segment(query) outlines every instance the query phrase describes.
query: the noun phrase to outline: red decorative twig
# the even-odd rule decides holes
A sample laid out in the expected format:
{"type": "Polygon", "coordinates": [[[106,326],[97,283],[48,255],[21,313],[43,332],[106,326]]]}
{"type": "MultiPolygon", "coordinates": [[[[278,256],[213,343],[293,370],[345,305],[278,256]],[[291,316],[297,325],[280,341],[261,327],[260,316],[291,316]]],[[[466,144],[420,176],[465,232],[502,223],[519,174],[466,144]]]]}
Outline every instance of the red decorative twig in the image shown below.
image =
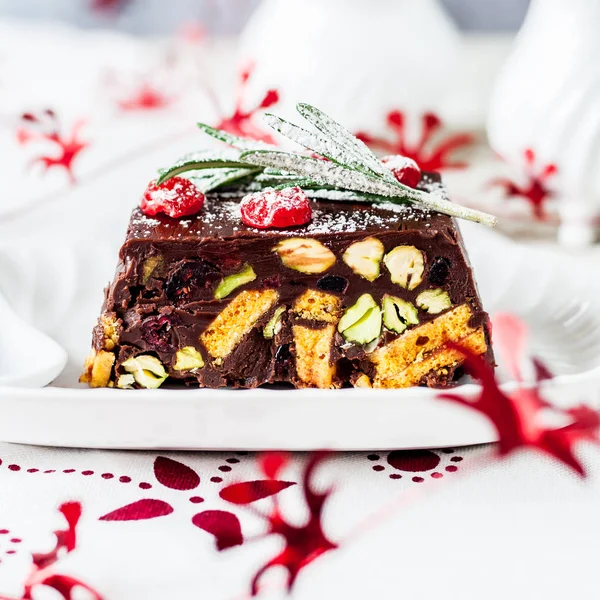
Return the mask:
{"type": "MultiPolygon", "coordinates": [[[[302,481],[303,499],[309,514],[308,519],[304,525],[294,525],[287,521],[280,509],[277,497],[273,496],[272,512],[266,514],[254,509],[255,513],[266,520],[268,526],[265,534],[253,539],[260,539],[274,535],[281,536],[284,541],[284,549],[278,554],[258,569],[251,581],[250,590],[251,596],[256,596],[259,592],[259,581],[265,573],[275,567],[282,566],[288,571],[286,590],[291,591],[300,571],[326,552],[336,549],[338,545],[328,539],[323,530],[323,509],[331,490],[320,493],[313,488],[313,478],[315,470],[327,456],[327,452],[314,452],[304,470],[302,481]]],[[[286,463],[285,455],[277,453],[270,453],[261,458],[261,469],[268,479],[273,482],[286,463]]],[[[237,503],[248,503],[245,501],[241,502],[239,497],[237,503]]]]}
{"type": "Polygon", "coordinates": [[[407,138],[406,127],[406,114],[399,110],[393,110],[388,113],[386,117],[387,124],[393,135],[393,139],[378,137],[365,132],[356,133],[357,137],[375,149],[387,154],[404,156],[413,159],[423,171],[435,171],[452,168],[465,168],[468,163],[452,159],[450,155],[454,152],[473,143],[474,138],[471,134],[465,133],[452,135],[434,145],[434,139],[441,131],[443,127],[443,122],[438,116],[431,112],[423,114],[421,118],[421,133],[417,143],[410,143],[407,138]]]}
{"type": "Polygon", "coordinates": [[[93,600],[102,600],[102,596],[89,585],[71,576],[55,573],[55,566],[63,554],[69,553],[75,549],[77,541],[76,532],[76,527],[81,515],[81,505],[77,502],[68,502],[61,505],[59,509],[67,521],[67,529],[55,531],[56,545],[48,552],[44,553],[32,554],[32,568],[24,584],[24,589],[22,594],[18,599],[0,595],[0,600],[32,600],[34,592],[40,587],[50,587],[60,594],[64,600],[72,600],[74,588],[80,588],[85,589],[93,600]]]}
{"type": "Polygon", "coordinates": [[[234,112],[230,117],[223,117],[221,121],[215,127],[224,130],[234,135],[258,140],[272,144],[276,143],[273,137],[256,125],[253,121],[253,119],[257,113],[274,105],[279,101],[279,94],[277,90],[273,89],[268,90],[259,104],[255,107],[249,110],[244,110],[244,96],[247,85],[255,66],[252,64],[241,71],[234,112]]]}
{"type": "Polygon", "coordinates": [[[558,167],[552,163],[542,165],[538,169],[535,164],[536,160],[534,149],[527,148],[523,153],[524,159],[524,169],[526,177],[526,181],[524,185],[520,185],[507,178],[496,178],[490,182],[489,186],[501,186],[505,194],[508,199],[518,197],[525,199],[531,205],[535,219],[542,220],[546,219],[545,205],[548,200],[554,196],[554,192],[548,187],[548,180],[552,178],[558,171],[558,167]]]}
{"type": "Polygon", "coordinates": [[[86,121],[81,120],[76,121],[69,133],[62,133],[58,117],[54,111],[49,108],[37,114],[31,113],[24,113],[21,117],[22,125],[17,131],[17,142],[23,145],[33,142],[48,142],[56,147],[59,153],[55,156],[41,155],[33,160],[31,164],[41,163],[46,170],[56,167],[65,169],[72,184],[76,182],[73,171],[73,162],[82,150],[90,144],[80,139],[80,132],[86,121]]]}
{"type": "Polygon", "coordinates": [[[599,444],[598,431],[600,424],[600,415],[590,407],[582,405],[566,409],[561,409],[551,404],[542,397],[539,383],[551,376],[549,371],[539,360],[534,360],[536,384],[530,387],[524,385],[521,374],[520,367],[527,332],[524,324],[512,315],[498,314],[494,320],[494,336],[497,342],[495,347],[506,357],[508,366],[518,383],[517,391],[505,394],[499,387],[493,371],[483,360],[466,349],[455,345],[465,356],[465,366],[483,387],[478,397],[472,400],[466,399],[456,394],[440,393],[439,398],[450,400],[479,411],[490,419],[497,431],[499,439],[498,452],[502,457],[520,448],[531,448],[547,454],[562,462],[581,476],[585,476],[585,470],[574,454],[574,445],[582,440],[599,444]],[[566,425],[558,427],[547,427],[542,420],[544,413],[553,412],[566,425]]]}

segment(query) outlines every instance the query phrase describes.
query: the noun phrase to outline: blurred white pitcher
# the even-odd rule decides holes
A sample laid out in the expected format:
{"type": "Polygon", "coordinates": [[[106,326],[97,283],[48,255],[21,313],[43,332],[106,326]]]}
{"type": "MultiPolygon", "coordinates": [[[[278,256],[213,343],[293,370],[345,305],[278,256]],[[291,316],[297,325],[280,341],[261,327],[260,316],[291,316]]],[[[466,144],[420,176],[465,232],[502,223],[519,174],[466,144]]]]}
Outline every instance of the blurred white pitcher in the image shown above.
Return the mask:
{"type": "Polygon", "coordinates": [[[540,163],[554,162],[558,167],[557,188],[561,221],[559,239],[567,245],[583,245],[593,241],[594,231],[591,221],[600,211],[600,0],[533,0],[511,55],[499,77],[493,96],[488,121],[488,134],[492,147],[510,163],[522,166],[524,149],[532,147],[540,163]]]}
{"type": "Polygon", "coordinates": [[[255,62],[256,69],[250,81],[251,94],[262,95],[267,88],[277,87],[281,94],[281,102],[276,113],[292,118],[296,101],[314,103],[353,130],[366,129],[372,133],[381,133],[385,125],[385,114],[394,107],[419,114],[425,110],[434,110],[443,116],[446,93],[451,90],[461,48],[461,38],[454,24],[436,0],[264,0],[244,30],[241,49],[241,59],[255,62]]]}

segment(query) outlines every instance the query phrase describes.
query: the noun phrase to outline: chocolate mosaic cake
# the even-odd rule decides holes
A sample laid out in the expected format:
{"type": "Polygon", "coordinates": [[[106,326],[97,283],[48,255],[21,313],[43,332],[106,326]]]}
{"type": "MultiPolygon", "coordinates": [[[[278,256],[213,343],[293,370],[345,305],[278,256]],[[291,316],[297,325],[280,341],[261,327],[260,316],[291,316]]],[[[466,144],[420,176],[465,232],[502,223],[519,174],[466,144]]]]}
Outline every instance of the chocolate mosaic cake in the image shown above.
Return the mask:
{"type": "MultiPolygon", "coordinates": [[[[247,388],[282,382],[297,387],[338,388],[344,386],[395,388],[420,385],[442,387],[453,384],[460,375],[463,358],[457,344],[493,363],[487,316],[482,307],[455,218],[430,209],[425,203],[393,203],[389,201],[349,201],[348,188],[325,189],[317,174],[314,197],[307,199],[299,186],[257,189],[247,177],[239,187],[230,180],[214,189],[202,189],[202,179],[194,181],[203,200],[199,211],[183,216],[164,207],[165,195],[160,195],[163,211],[149,210],[147,203],[133,212],[113,283],[108,287],[102,313],[93,334],[93,348],[81,380],[95,387],[103,386],[157,388],[166,380],[210,388],[228,386],[247,388]],[[261,201],[250,207],[254,195],[261,201]]],[[[424,173],[414,191],[424,195],[441,191],[439,176],[424,173]]],[[[242,155],[241,164],[221,168],[250,170],[242,155]]]]}

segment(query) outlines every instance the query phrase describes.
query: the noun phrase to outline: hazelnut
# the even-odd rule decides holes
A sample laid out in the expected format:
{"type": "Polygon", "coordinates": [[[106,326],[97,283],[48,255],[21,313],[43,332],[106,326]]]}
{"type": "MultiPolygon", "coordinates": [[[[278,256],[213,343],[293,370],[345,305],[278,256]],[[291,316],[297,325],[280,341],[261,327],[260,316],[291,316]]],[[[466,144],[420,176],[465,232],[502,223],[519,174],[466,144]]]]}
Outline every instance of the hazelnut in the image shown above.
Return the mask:
{"type": "Polygon", "coordinates": [[[278,334],[281,329],[281,317],[286,310],[285,306],[279,306],[275,311],[273,315],[269,321],[268,321],[263,330],[263,335],[265,339],[272,339],[278,334]]]}
{"type": "Polygon", "coordinates": [[[226,276],[217,287],[214,295],[215,299],[220,300],[226,297],[230,294],[237,288],[256,279],[256,274],[253,269],[249,264],[245,264],[240,272],[226,276]]]}
{"type": "Polygon", "coordinates": [[[373,298],[370,294],[363,294],[352,307],[347,309],[338,324],[338,330],[344,337],[346,341],[361,344],[367,344],[378,338],[381,332],[381,310],[373,298]]]}
{"type": "Polygon", "coordinates": [[[176,362],[172,368],[179,371],[190,371],[204,367],[204,361],[199,351],[192,346],[186,346],[177,351],[176,356],[176,362]]]}
{"type": "Polygon", "coordinates": [[[280,241],[273,249],[279,256],[285,266],[303,273],[312,274],[322,273],[330,268],[336,262],[336,258],[332,251],[330,250],[317,240],[308,238],[291,238],[280,241]]]}
{"type": "Polygon", "coordinates": [[[352,269],[354,273],[370,281],[374,281],[380,275],[380,263],[385,251],[383,244],[379,239],[372,237],[368,237],[361,241],[351,244],[345,251],[342,258],[345,263],[352,269]]]}
{"type": "Polygon", "coordinates": [[[389,271],[393,282],[406,289],[413,290],[421,283],[424,270],[424,258],[422,252],[413,246],[397,246],[384,256],[384,263],[389,271]]]}
{"type": "Polygon", "coordinates": [[[416,302],[421,309],[431,314],[437,314],[451,307],[452,303],[448,293],[439,288],[421,292],[417,297],[416,302]]]}
{"type": "Polygon", "coordinates": [[[160,361],[156,357],[149,355],[140,355],[130,358],[123,362],[122,366],[128,373],[132,374],[136,382],[143,388],[154,389],[160,387],[167,378],[168,374],[160,361]]]}
{"type": "Polygon", "coordinates": [[[385,294],[382,300],[383,314],[383,320],[385,327],[389,330],[400,334],[404,332],[409,325],[416,325],[419,323],[418,312],[414,305],[397,297],[385,294]]]}

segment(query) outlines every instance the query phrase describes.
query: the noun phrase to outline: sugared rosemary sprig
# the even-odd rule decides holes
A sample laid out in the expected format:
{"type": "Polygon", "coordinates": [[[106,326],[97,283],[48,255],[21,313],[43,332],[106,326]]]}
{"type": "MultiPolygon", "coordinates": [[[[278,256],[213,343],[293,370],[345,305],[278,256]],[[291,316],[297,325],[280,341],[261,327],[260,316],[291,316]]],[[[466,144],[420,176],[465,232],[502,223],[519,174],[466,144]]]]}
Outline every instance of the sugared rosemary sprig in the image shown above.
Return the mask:
{"type": "Polygon", "coordinates": [[[372,202],[410,203],[455,217],[495,226],[497,218],[486,213],[455,204],[446,198],[441,187],[432,191],[417,190],[400,183],[363,142],[359,140],[346,129],[317,108],[307,104],[297,104],[297,110],[317,131],[310,131],[271,114],[265,115],[266,124],[303,148],[300,152],[287,152],[260,142],[235,136],[201,123],[197,124],[204,132],[232,147],[229,151],[221,153],[206,152],[185,157],[160,173],[159,184],[180,173],[189,173],[205,193],[225,185],[230,191],[238,185],[241,189],[250,186],[254,191],[274,187],[299,186],[312,191],[314,197],[326,197],[334,201],[372,202]],[[307,156],[306,149],[325,159],[307,156]]]}

